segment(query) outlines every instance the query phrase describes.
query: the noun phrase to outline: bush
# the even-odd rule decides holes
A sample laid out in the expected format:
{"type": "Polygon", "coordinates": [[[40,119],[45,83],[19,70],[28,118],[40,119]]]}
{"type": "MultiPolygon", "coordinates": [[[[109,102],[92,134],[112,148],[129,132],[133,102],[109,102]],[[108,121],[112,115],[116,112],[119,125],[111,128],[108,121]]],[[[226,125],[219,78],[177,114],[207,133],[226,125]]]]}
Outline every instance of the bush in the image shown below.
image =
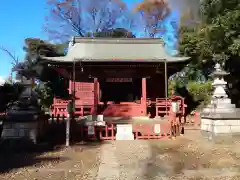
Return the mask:
{"type": "Polygon", "coordinates": [[[172,91],[174,91],[176,96],[176,81],[172,80],[171,79],[168,83],[168,97],[171,97],[172,93],[172,91]]]}
{"type": "Polygon", "coordinates": [[[211,98],[213,90],[212,81],[208,81],[204,83],[202,83],[190,81],[187,85],[187,88],[189,92],[193,97],[195,101],[201,101],[200,108],[205,105],[209,103],[210,103],[211,98]]]}
{"type": "MultiPolygon", "coordinates": [[[[204,82],[189,81],[186,85],[187,90],[189,94],[192,98],[191,99],[199,105],[197,105],[197,109],[201,109],[206,105],[210,103],[211,98],[213,90],[212,83],[212,81],[207,81],[203,83],[204,82]]],[[[184,94],[178,94],[177,90],[175,89],[180,88],[183,86],[183,85],[179,83],[175,80],[170,80],[168,84],[168,96],[172,96],[171,95],[172,90],[174,90],[176,95],[184,96],[184,98],[188,94],[182,93],[184,94]]],[[[190,106],[190,104],[187,105],[190,106]]],[[[195,107],[194,108],[195,110],[195,107]]]]}

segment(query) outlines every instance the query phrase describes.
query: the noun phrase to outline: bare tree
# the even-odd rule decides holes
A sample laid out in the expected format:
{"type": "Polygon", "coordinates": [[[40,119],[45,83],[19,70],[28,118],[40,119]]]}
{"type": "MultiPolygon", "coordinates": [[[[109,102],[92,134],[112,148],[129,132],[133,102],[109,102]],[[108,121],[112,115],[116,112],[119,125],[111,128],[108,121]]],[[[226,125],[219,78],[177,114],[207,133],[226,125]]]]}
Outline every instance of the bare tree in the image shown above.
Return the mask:
{"type": "Polygon", "coordinates": [[[9,49],[4,47],[5,46],[0,46],[0,50],[1,50],[7,54],[11,59],[11,63],[13,67],[12,68],[11,73],[9,79],[9,80],[12,84],[12,78],[13,68],[15,68],[19,63],[19,58],[16,54],[11,52],[9,49]]]}
{"type": "Polygon", "coordinates": [[[126,16],[128,15],[126,5],[120,0],[48,0],[47,7],[49,11],[49,14],[46,18],[45,29],[50,37],[54,39],[63,40],[69,39],[69,36],[77,35],[83,37],[90,36],[94,33],[104,31],[115,28],[118,26],[123,26],[122,21],[123,19],[127,20],[126,16]]]}
{"type": "Polygon", "coordinates": [[[157,36],[158,34],[163,33],[167,30],[165,28],[163,25],[163,21],[167,18],[171,11],[170,10],[168,3],[164,0],[144,0],[144,1],[138,4],[135,9],[141,16],[141,20],[142,18],[145,34],[147,36],[153,38],[157,36]]]}
{"type": "Polygon", "coordinates": [[[1,50],[7,54],[11,59],[11,63],[14,67],[15,66],[19,63],[19,57],[15,55],[17,54],[11,52],[9,49],[4,47],[5,46],[0,46],[0,50],[1,50]]]}

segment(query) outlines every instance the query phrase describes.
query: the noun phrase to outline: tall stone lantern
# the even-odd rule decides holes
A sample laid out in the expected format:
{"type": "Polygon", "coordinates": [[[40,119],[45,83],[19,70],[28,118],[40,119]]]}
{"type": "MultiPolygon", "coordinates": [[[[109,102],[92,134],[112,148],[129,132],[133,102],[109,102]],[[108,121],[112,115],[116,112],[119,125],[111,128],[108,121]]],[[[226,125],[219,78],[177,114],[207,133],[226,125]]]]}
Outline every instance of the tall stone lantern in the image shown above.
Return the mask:
{"type": "Polygon", "coordinates": [[[231,100],[228,96],[226,92],[226,87],[227,83],[224,79],[225,76],[229,74],[221,68],[221,66],[218,62],[215,66],[215,70],[212,74],[212,75],[214,79],[213,83],[214,91],[212,96],[211,103],[205,108],[203,110],[201,114],[201,128],[202,132],[209,133],[212,135],[229,134],[240,133],[240,110],[236,108],[235,104],[231,104],[231,100]]]}

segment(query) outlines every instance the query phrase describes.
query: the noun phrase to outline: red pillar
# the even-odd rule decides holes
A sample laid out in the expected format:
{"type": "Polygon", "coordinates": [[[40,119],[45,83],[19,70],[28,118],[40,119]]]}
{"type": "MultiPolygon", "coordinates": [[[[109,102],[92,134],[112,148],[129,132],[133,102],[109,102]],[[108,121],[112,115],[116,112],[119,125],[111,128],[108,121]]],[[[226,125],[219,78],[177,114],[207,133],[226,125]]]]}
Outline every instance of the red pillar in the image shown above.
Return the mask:
{"type": "Polygon", "coordinates": [[[147,116],[147,87],[146,78],[142,78],[142,100],[141,104],[142,102],[143,114],[141,115],[147,116]]]}
{"type": "Polygon", "coordinates": [[[99,90],[98,79],[96,78],[94,78],[94,90],[93,94],[94,98],[94,100],[93,104],[94,102],[93,107],[93,115],[96,115],[97,113],[97,108],[99,101],[99,90]]]}

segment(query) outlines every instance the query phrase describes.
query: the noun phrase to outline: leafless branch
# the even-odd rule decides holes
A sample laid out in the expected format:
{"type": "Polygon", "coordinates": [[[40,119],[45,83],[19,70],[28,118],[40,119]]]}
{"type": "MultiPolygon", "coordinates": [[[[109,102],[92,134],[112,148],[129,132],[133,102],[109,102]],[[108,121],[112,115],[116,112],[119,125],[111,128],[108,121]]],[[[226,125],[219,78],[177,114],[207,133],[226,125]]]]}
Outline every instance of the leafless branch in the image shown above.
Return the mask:
{"type": "Polygon", "coordinates": [[[12,59],[11,64],[14,66],[18,64],[19,62],[19,57],[14,54],[16,53],[9,52],[11,51],[3,46],[0,46],[0,50],[2,50],[4,52],[12,59]]]}
{"type": "Polygon", "coordinates": [[[114,27],[118,23],[118,19],[120,19],[124,15],[124,11],[126,8],[125,4],[120,1],[122,0],[100,0],[102,1],[96,0],[48,0],[49,15],[46,19],[45,26],[45,30],[49,35],[53,35],[52,34],[61,36],[61,37],[77,35],[83,37],[91,33],[97,32],[110,29],[114,27]]]}

